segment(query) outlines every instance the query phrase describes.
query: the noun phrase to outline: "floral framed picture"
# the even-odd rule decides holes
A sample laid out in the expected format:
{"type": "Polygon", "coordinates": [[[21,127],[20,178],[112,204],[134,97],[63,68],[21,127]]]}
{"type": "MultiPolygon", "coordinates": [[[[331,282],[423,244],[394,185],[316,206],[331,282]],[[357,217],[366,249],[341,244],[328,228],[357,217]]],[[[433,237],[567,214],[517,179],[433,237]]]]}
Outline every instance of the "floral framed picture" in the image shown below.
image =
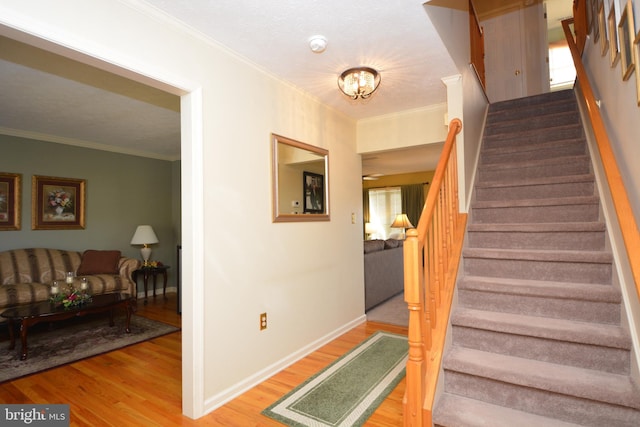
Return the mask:
{"type": "Polygon", "coordinates": [[[635,34],[633,16],[633,9],[631,0],[629,0],[623,10],[618,27],[618,37],[620,45],[621,61],[622,75],[623,81],[627,81],[630,77],[634,70],[634,64],[633,43],[635,38],[635,34]]]}
{"type": "Polygon", "coordinates": [[[21,174],[9,173],[0,173],[0,231],[11,231],[20,230],[21,226],[21,174]]]}
{"type": "Polygon", "coordinates": [[[85,229],[85,180],[42,176],[33,176],[32,183],[32,229],[37,230],[72,229],[85,229]]]}

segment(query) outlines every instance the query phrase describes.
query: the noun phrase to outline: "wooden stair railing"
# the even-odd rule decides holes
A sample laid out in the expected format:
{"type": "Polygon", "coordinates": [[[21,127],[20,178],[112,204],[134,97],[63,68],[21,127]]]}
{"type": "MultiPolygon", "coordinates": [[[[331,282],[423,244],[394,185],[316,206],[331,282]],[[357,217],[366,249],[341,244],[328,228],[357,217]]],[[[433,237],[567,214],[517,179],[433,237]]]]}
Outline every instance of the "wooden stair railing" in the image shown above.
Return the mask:
{"type": "Polygon", "coordinates": [[[573,59],[578,81],[583,95],[606,176],[623,238],[627,255],[629,260],[638,297],[640,298],[640,233],[631,206],[610,142],[609,138],[584,66],[582,62],[579,48],[571,32],[570,25],[574,22],[573,18],[561,21],[573,59]]]}
{"type": "Polygon", "coordinates": [[[404,243],[404,293],[409,312],[409,326],[408,330],[409,356],[406,368],[406,389],[403,401],[404,426],[432,426],[431,415],[435,394],[435,387],[441,362],[445,336],[460,257],[467,215],[459,212],[456,143],[456,136],[462,128],[460,119],[453,119],[449,125],[449,132],[426,199],[417,227],[407,231],[407,237],[404,243]]]}

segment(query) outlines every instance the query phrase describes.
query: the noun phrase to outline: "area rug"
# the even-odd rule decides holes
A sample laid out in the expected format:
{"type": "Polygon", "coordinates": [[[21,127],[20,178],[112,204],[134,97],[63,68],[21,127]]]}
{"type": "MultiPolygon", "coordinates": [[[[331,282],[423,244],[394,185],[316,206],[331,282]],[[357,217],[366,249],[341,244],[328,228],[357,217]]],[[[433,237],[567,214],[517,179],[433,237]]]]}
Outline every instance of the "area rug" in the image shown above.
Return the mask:
{"type": "Polygon", "coordinates": [[[289,426],[308,427],[333,426],[338,427],[361,426],[402,379],[405,375],[405,367],[408,356],[408,345],[406,336],[379,331],[371,336],[320,372],[309,379],[263,411],[263,414],[289,426]]]}
{"type": "MultiPolygon", "coordinates": [[[[110,327],[108,317],[104,315],[96,315],[52,323],[51,328],[45,323],[36,325],[29,330],[28,341],[28,358],[24,361],[20,360],[21,343],[18,330],[16,334],[16,348],[10,351],[8,338],[0,342],[0,382],[10,381],[21,377],[114,350],[180,330],[173,326],[134,315],[131,319],[131,333],[125,333],[125,316],[115,316],[115,326],[110,327]]],[[[5,339],[8,335],[6,326],[1,326],[5,339]]]]}

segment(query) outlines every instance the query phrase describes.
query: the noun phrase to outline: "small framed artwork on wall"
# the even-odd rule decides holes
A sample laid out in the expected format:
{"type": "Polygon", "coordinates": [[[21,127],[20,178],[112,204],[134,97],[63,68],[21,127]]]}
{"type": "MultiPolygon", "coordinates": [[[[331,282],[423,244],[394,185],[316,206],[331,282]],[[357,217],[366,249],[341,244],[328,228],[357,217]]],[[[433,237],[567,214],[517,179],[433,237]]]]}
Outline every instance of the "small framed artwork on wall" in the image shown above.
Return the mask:
{"type": "Polygon", "coordinates": [[[604,3],[600,2],[598,11],[597,20],[597,24],[599,28],[600,36],[601,51],[601,55],[604,56],[607,52],[609,45],[609,41],[607,31],[606,19],[605,14],[604,7],[604,3]]]}
{"type": "Polygon", "coordinates": [[[21,174],[9,173],[0,173],[0,231],[11,231],[20,230],[21,226],[21,209],[21,174]]]}
{"type": "Polygon", "coordinates": [[[633,46],[636,60],[635,65],[636,84],[637,100],[637,105],[640,106],[640,60],[637,59],[640,58],[640,30],[635,38],[633,46]]]}
{"type": "Polygon", "coordinates": [[[324,208],[323,204],[324,198],[324,179],[323,175],[315,173],[304,171],[303,174],[304,202],[303,213],[324,213],[324,208]]]}
{"type": "Polygon", "coordinates": [[[85,229],[85,180],[42,176],[33,176],[32,183],[32,229],[36,230],[69,229],[85,229]]]}
{"type": "Polygon", "coordinates": [[[603,0],[593,0],[591,4],[592,14],[592,22],[593,36],[593,40],[594,44],[598,44],[600,33],[600,28],[598,22],[598,15],[599,5],[603,4],[603,0]]]}
{"type": "Polygon", "coordinates": [[[611,5],[607,20],[608,20],[608,30],[610,38],[610,62],[612,68],[616,66],[620,59],[620,52],[618,42],[615,8],[615,2],[612,2],[611,5]]]}
{"type": "Polygon", "coordinates": [[[622,72],[622,77],[624,81],[629,79],[634,70],[634,63],[633,44],[635,37],[632,2],[629,0],[628,1],[622,12],[621,18],[618,27],[618,37],[620,45],[620,52],[622,72]]]}

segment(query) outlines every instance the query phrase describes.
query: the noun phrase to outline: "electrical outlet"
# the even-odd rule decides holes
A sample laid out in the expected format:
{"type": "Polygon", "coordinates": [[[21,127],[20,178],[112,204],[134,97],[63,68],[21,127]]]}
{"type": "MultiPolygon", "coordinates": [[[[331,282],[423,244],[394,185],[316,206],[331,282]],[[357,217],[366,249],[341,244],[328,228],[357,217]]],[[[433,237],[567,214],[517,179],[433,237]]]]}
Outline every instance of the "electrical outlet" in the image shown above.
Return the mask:
{"type": "Polygon", "coordinates": [[[261,313],[260,316],[260,330],[264,330],[267,329],[267,313],[261,313]]]}

